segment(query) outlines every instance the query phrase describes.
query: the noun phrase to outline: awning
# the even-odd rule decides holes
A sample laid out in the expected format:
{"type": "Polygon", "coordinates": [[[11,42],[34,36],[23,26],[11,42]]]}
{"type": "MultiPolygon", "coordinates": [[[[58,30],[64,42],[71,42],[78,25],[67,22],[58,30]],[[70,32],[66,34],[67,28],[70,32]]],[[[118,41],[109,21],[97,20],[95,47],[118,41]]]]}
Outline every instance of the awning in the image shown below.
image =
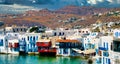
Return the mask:
{"type": "Polygon", "coordinates": [[[90,50],[86,50],[85,49],[84,54],[88,54],[95,53],[95,49],[88,49],[90,50]]]}

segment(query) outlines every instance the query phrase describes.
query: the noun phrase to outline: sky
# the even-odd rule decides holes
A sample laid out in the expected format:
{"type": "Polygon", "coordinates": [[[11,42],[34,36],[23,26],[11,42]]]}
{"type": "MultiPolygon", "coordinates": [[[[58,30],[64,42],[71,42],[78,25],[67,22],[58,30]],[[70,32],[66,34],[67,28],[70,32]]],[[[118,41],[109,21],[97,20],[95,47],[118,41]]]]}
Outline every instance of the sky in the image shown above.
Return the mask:
{"type": "Polygon", "coordinates": [[[5,4],[16,4],[28,6],[46,6],[50,7],[48,6],[55,8],[56,8],[59,7],[57,8],[69,5],[83,6],[90,6],[88,5],[92,6],[103,7],[118,7],[120,4],[120,0],[0,0],[0,3],[5,4]]]}
{"type": "Polygon", "coordinates": [[[21,10],[26,9],[24,10],[34,9],[38,9],[47,8],[52,10],[61,8],[65,6],[73,5],[78,6],[89,6],[104,7],[119,7],[120,5],[120,0],[0,0],[0,11],[1,9],[4,13],[4,9],[1,8],[4,8],[5,5],[8,9],[12,9],[8,11],[10,11],[14,9],[17,10],[21,10]]]}

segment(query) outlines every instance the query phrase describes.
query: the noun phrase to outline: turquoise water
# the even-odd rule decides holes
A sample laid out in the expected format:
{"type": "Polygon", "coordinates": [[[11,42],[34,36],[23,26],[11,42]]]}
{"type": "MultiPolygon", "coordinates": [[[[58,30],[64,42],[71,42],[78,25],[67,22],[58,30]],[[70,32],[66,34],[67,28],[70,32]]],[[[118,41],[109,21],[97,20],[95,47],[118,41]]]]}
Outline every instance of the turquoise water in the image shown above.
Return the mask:
{"type": "Polygon", "coordinates": [[[38,55],[29,55],[25,56],[11,55],[0,55],[0,64],[87,64],[87,61],[85,60],[81,60],[80,58],[66,57],[42,57],[38,55]]]}

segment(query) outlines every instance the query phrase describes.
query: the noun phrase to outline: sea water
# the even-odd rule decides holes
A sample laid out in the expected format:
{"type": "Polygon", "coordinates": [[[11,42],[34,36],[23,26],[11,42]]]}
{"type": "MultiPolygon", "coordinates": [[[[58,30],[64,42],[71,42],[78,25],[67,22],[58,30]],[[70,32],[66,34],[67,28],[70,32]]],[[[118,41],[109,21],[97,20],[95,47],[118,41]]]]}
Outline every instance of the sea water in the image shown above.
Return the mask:
{"type": "Polygon", "coordinates": [[[0,54],[0,64],[88,64],[87,60],[84,60],[80,58],[72,57],[48,57],[36,55],[10,55],[0,54]]]}

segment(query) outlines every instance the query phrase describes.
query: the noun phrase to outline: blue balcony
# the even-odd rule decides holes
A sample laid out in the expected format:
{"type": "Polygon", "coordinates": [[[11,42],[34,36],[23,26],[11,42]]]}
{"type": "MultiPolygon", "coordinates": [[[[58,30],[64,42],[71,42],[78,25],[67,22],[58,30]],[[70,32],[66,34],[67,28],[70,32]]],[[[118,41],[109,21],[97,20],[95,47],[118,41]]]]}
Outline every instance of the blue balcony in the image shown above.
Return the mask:
{"type": "Polygon", "coordinates": [[[102,50],[107,51],[108,49],[109,48],[99,47],[99,50],[102,50]]]}
{"type": "Polygon", "coordinates": [[[107,52],[103,52],[103,56],[108,57],[109,55],[109,53],[107,52]]]}
{"type": "Polygon", "coordinates": [[[108,42],[104,42],[104,46],[100,46],[99,49],[100,50],[102,50],[107,51],[109,47],[108,46],[108,42]]]}
{"type": "Polygon", "coordinates": [[[19,45],[21,46],[25,46],[26,44],[26,42],[24,41],[19,41],[19,45]]]}

